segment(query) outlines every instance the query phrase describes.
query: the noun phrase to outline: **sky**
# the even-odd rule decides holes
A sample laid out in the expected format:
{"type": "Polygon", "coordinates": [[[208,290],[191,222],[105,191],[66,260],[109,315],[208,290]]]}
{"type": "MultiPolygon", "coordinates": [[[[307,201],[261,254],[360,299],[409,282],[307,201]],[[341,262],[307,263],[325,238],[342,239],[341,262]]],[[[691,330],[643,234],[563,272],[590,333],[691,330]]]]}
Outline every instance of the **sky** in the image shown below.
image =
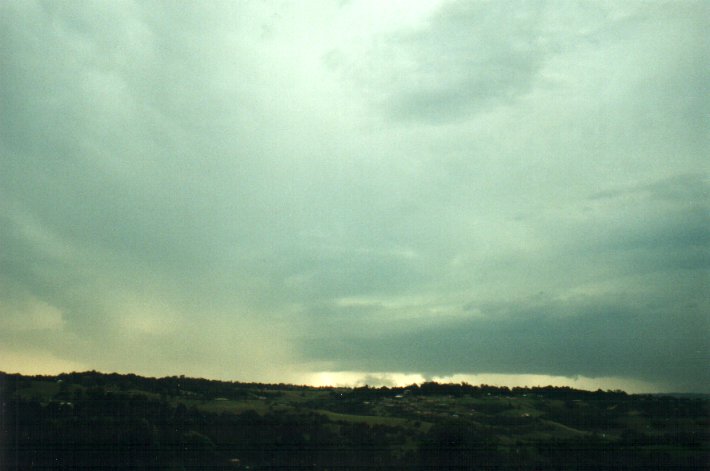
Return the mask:
{"type": "Polygon", "coordinates": [[[389,385],[433,380],[508,385],[560,385],[645,392],[710,392],[710,104],[709,3],[702,1],[541,1],[404,0],[212,1],[38,1],[0,2],[0,371],[37,374],[96,369],[153,376],[184,375],[241,381],[389,385]]]}

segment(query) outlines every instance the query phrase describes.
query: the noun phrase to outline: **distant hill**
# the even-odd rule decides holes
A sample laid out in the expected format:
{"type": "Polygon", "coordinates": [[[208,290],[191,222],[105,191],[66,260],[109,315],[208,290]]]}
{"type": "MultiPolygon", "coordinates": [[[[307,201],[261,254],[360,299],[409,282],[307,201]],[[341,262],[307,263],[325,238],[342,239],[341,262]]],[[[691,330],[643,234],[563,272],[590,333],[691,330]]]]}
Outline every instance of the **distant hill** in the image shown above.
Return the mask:
{"type": "Polygon", "coordinates": [[[51,376],[30,376],[0,373],[0,469],[152,468],[157,469],[517,469],[703,469],[710,461],[709,400],[706,395],[633,395],[620,391],[585,391],[562,387],[509,388],[484,385],[423,383],[402,387],[373,387],[343,388],[232,382],[177,376],[158,378],[92,371],[51,376]]]}
{"type": "Polygon", "coordinates": [[[678,398],[693,399],[710,400],[710,393],[688,393],[670,392],[668,393],[653,393],[649,395],[653,396],[660,397],[668,396],[678,398]]]}

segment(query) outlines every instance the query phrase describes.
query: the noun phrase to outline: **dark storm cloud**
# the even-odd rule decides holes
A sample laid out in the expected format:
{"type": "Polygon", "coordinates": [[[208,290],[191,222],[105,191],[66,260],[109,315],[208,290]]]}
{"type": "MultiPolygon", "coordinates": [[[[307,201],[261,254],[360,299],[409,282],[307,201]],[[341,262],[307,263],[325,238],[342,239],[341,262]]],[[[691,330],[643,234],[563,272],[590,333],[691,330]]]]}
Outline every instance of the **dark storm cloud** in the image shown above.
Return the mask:
{"type": "Polygon", "coordinates": [[[589,197],[590,205],[605,200],[604,216],[577,221],[571,230],[576,236],[564,233],[551,241],[554,246],[550,252],[541,252],[532,260],[510,261],[507,268],[481,275],[469,288],[473,300],[448,309],[445,315],[432,314],[423,318],[417,309],[426,310],[426,306],[406,305],[406,313],[375,302],[352,305],[320,306],[316,316],[322,327],[332,333],[328,340],[315,342],[308,336],[303,348],[312,358],[334,361],[334,369],[422,372],[429,375],[497,372],[511,374],[531,373],[561,376],[616,377],[636,378],[670,389],[705,390],[709,377],[710,346],[707,341],[709,300],[706,289],[710,267],[707,182],[703,175],[688,174],[589,197]],[[507,293],[492,300],[486,296],[486,286],[500,281],[495,277],[507,278],[507,293]],[[540,288],[538,293],[520,296],[524,281],[540,288]],[[608,224],[631,213],[634,217],[608,224]],[[566,279],[554,276],[561,271],[566,279]],[[520,272],[528,274],[521,280],[520,272]]]}
{"type": "Polygon", "coordinates": [[[413,327],[411,320],[380,335],[371,331],[350,335],[351,329],[345,328],[328,340],[308,343],[306,349],[312,357],[333,359],[338,368],[357,371],[372,369],[379,371],[418,371],[430,376],[460,373],[476,374],[493,371],[506,374],[541,374],[563,376],[584,375],[590,377],[612,376],[643,379],[667,389],[705,390],[710,376],[707,366],[710,355],[706,335],[709,325],[706,317],[707,301],[689,298],[679,305],[648,310],[629,302],[611,303],[603,299],[591,299],[561,303],[548,300],[526,300],[534,306],[507,305],[491,306],[482,310],[485,316],[413,327]]]}

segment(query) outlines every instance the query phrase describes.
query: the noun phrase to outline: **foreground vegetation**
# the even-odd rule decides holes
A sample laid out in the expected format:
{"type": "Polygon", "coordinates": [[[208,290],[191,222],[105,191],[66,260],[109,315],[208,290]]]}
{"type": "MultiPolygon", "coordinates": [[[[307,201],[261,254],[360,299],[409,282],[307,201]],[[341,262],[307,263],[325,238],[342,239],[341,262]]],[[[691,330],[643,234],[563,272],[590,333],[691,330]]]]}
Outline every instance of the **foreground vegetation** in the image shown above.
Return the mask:
{"type": "Polygon", "coordinates": [[[710,461],[708,397],[629,395],[620,391],[581,391],[568,388],[515,388],[427,383],[400,388],[317,388],[287,385],[251,384],[176,377],[154,379],[134,375],[102,374],[93,371],[52,376],[26,376],[0,373],[0,469],[122,469],[126,468],[187,469],[506,469],[527,470],[556,469],[705,469],[710,461]]]}

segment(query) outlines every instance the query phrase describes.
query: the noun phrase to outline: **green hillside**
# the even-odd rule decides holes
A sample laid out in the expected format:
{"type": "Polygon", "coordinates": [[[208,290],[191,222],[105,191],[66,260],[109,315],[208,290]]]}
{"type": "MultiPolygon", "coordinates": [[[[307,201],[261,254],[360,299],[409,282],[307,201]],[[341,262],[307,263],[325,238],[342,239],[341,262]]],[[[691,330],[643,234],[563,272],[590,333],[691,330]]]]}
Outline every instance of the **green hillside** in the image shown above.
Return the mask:
{"type": "Polygon", "coordinates": [[[583,391],[566,388],[514,388],[428,383],[400,388],[321,388],[217,381],[182,377],[148,378],[138,376],[89,372],[46,376],[0,375],[1,418],[0,469],[147,469],[517,469],[703,469],[709,463],[708,398],[634,395],[618,391],[583,391]]]}

